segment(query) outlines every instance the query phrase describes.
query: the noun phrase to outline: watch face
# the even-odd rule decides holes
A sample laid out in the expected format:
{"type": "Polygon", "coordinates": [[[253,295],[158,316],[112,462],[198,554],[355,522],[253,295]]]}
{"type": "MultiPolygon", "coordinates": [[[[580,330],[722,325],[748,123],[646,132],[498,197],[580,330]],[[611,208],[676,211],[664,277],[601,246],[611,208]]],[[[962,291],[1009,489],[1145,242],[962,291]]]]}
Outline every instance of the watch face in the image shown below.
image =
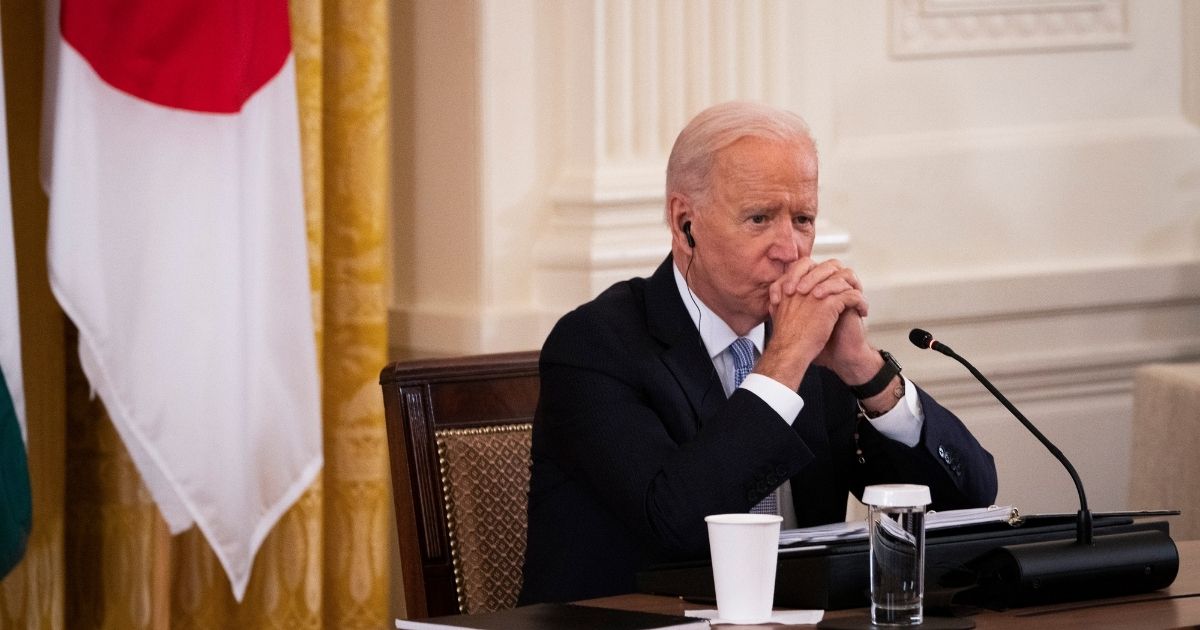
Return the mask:
{"type": "Polygon", "coordinates": [[[861,400],[871,397],[883,391],[895,376],[901,372],[901,366],[890,353],[880,350],[879,352],[885,363],[872,379],[866,383],[850,387],[851,391],[861,400]]]}
{"type": "Polygon", "coordinates": [[[901,366],[894,356],[889,353],[889,352],[881,350],[880,353],[886,362],[894,364],[897,370],[901,369],[901,366]]]}

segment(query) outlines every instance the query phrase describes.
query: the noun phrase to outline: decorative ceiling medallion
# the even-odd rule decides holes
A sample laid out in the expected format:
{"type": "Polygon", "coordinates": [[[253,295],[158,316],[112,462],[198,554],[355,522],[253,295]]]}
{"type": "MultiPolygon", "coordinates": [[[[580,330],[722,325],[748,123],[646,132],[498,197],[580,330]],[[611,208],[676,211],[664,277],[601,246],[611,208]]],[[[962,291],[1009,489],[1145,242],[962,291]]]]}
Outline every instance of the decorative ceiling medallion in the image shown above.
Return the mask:
{"type": "Polygon", "coordinates": [[[1127,0],[891,0],[889,52],[893,58],[948,57],[958,56],[1126,47],[1132,45],[1127,0]]]}

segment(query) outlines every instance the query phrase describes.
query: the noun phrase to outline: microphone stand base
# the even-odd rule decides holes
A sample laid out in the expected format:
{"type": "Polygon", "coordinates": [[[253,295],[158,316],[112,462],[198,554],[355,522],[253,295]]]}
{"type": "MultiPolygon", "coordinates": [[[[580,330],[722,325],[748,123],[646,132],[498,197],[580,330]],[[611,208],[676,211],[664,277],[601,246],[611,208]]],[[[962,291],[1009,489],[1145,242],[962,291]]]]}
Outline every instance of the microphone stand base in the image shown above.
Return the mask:
{"type": "Polygon", "coordinates": [[[978,576],[978,586],[955,597],[955,603],[970,603],[993,608],[1009,608],[1141,593],[1165,588],[1173,582],[1178,572],[1178,550],[1169,535],[1159,529],[1095,536],[1091,545],[1073,541],[1053,541],[1002,546],[986,553],[970,563],[978,576]]]}

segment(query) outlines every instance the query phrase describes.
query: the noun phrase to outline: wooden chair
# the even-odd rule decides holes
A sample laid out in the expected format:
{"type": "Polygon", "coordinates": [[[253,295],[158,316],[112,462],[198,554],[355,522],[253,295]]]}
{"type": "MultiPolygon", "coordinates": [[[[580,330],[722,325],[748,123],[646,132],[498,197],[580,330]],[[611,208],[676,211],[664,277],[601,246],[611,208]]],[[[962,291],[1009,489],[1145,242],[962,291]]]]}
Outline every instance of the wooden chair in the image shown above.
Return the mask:
{"type": "Polygon", "coordinates": [[[531,424],[538,397],[538,352],[528,352],[392,363],[381,374],[407,615],[411,618],[490,611],[514,606],[520,586],[527,525],[526,514],[529,473],[531,424]]]}

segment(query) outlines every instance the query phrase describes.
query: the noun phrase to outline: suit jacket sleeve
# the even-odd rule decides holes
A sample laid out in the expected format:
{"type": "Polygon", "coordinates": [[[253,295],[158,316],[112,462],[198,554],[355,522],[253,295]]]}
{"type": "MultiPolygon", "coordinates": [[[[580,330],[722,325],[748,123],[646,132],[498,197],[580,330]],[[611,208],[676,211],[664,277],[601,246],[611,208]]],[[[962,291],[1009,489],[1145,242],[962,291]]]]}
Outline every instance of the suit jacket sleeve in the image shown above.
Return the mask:
{"type": "Polygon", "coordinates": [[[915,483],[929,485],[933,502],[931,509],[942,510],[984,506],[994,501],[997,493],[997,478],[993,457],[978,442],[957,417],[918,387],[917,389],[924,415],[921,440],[911,448],[882,436],[865,420],[859,422],[859,447],[862,451],[861,482],[853,491],[861,499],[862,486],[874,483],[915,483]]]}

